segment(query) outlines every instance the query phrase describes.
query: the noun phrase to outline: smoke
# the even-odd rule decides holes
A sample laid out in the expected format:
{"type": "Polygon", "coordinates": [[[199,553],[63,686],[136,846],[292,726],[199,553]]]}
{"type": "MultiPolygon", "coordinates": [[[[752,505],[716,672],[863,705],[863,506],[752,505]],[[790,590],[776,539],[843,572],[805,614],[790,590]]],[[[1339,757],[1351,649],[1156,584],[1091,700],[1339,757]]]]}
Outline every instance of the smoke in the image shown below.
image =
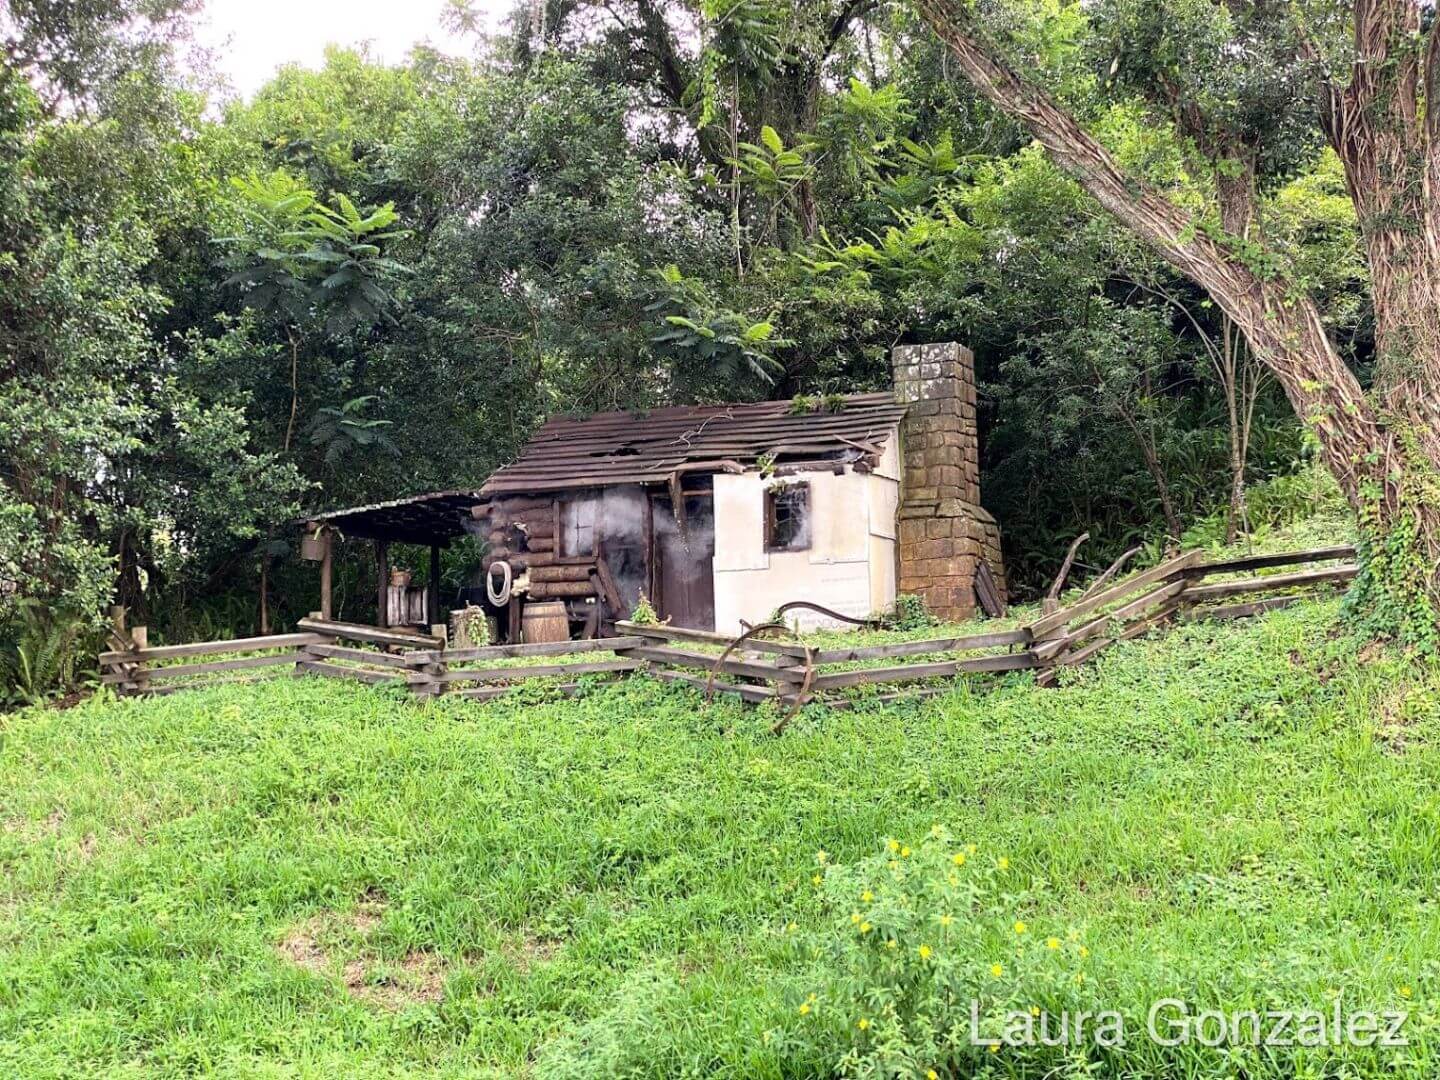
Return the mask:
{"type": "Polygon", "coordinates": [[[646,564],[646,492],[639,486],[605,488],[601,497],[598,517],[604,555],[622,600],[631,610],[637,604],[641,593],[648,586],[649,570],[646,564]]]}
{"type": "Polygon", "coordinates": [[[682,535],[675,520],[672,508],[668,499],[657,504],[655,515],[655,529],[658,549],[671,555],[665,565],[665,576],[688,585],[711,576],[715,540],[713,498],[690,498],[686,506],[686,530],[682,535]]]}

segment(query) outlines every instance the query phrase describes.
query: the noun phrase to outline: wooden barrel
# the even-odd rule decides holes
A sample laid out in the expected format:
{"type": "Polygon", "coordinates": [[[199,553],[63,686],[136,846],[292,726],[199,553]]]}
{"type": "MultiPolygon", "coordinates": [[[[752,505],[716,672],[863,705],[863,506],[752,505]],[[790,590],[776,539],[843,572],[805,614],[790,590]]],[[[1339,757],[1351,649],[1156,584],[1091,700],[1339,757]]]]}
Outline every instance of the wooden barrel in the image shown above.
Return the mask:
{"type": "Polygon", "coordinates": [[[569,622],[564,601],[547,601],[527,604],[523,609],[522,622],[522,633],[524,642],[531,643],[564,641],[569,639],[569,622]]]}

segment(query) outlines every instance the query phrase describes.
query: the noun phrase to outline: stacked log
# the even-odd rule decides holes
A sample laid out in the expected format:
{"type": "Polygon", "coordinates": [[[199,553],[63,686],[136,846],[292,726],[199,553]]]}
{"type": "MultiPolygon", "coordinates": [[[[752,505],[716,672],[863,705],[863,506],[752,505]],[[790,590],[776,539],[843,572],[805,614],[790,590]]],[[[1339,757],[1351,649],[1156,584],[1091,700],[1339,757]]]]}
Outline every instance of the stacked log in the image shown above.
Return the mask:
{"type": "Polygon", "coordinates": [[[482,564],[487,572],[494,561],[503,560],[509,563],[515,575],[528,574],[530,584],[528,597],[535,600],[591,597],[597,595],[592,579],[595,563],[557,562],[555,526],[557,514],[557,501],[549,498],[512,496],[496,498],[474,508],[472,512],[490,546],[482,564]]]}

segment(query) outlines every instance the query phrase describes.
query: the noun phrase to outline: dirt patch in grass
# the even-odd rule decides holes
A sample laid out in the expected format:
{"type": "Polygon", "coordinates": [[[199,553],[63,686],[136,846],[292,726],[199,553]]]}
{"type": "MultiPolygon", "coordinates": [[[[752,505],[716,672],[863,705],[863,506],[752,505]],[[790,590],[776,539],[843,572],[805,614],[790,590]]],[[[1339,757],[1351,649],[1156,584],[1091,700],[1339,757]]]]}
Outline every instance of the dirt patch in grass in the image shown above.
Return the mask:
{"type": "Polygon", "coordinates": [[[387,903],[385,895],[378,889],[372,887],[363,894],[349,921],[351,929],[356,933],[363,936],[372,932],[379,924],[383,916],[387,903]]]}
{"type": "Polygon", "coordinates": [[[410,950],[398,963],[366,958],[357,958],[346,963],[343,970],[343,980],[348,993],[357,999],[389,1011],[398,1011],[411,1005],[437,1002],[442,998],[446,972],[445,961],[437,954],[424,950],[410,950]]]}
{"type": "MultiPolygon", "coordinates": [[[[63,807],[56,807],[42,821],[35,821],[22,817],[8,817],[0,820],[0,827],[5,833],[18,836],[27,841],[37,841],[57,837],[67,819],[67,815],[63,807]]],[[[94,839],[87,837],[92,843],[94,839]]]]}
{"type": "Polygon", "coordinates": [[[380,924],[386,903],[382,895],[374,891],[366,894],[351,914],[328,912],[315,915],[289,930],[275,947],[283,959],[320,977],[338,977],[350,996],[369,1005],[395,1012],[412,1005],[438,1002],[442,996],[448,968],[443,958],[430,950],[412,949],[397,961],[380,957],[365,948],[365,941],[380,924]],[[352,955],[358,945],[361,955],[352,955]]]}
{"type": "Polygon", "coordinates": [[[1298,668],[1309,670],[1315,677],[1318,684],[1324,688],[1339,672],[1336,663],[1333,659],[1318,666],[1312,667],[1309,659],[1296,649],[1289,652],[1290,663],[1298,668]]]}
{"type": "Polygon", "coordinates": [[[320,918],[316,917],[306,921],[288,932],[277,945],[277,949],[282,956],[290,962],[309,971],[316,973],[324,973],[329,964],[325,951],[321,949],[316,940],[320,918]]]}
{"type": "Polygon", "coordinates": [[[558,939],[535,936],[527,931],[523,931],[505,942],[503,952],[515,970],[521,974],[527,974],[537,965],[548,963],[558,952],[562,944],[558,939]]]}
{"type": "Polygon", "coordinates": [[[1418,718],[1416,710],[1410,707],[1410,688],[1402,685],[1388,692],[1379,704],[1375,737],[1382,749],[1393,755],[1403,755],[1411,740],[1418,718]]]}

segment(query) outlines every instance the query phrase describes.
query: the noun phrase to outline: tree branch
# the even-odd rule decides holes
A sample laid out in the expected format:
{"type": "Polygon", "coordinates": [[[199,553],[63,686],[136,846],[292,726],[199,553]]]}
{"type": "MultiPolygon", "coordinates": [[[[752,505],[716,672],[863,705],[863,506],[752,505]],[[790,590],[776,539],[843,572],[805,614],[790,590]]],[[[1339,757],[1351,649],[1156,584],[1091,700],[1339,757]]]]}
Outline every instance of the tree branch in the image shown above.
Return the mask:
{"type": "Polygon", "coordinates": [[[1274,372],[1299,416],[1312,422],[1324,448],[1329,465],[1354,505],[1360,505],[1360,480],[1370,472],[1361,462],[1369,448],[1379,444],[1379,426],[1360,386],[1328,338],[1317,306],[1291,282],[1279,276],[1260,277],[1226,246],[1204,233],[1190,216],[1147,185],[1123,172],[1110,153],[1044,90],[1020,78],[980,37],[965,0],[917,0],[921,13],[949,47],[964,74],[987,99],[1027,129],[1060,167],[1071,174],[1100,205],[1145,241],[1180,272],[1203,287],[1244,332],[1258,358],[1274,372]]]}

